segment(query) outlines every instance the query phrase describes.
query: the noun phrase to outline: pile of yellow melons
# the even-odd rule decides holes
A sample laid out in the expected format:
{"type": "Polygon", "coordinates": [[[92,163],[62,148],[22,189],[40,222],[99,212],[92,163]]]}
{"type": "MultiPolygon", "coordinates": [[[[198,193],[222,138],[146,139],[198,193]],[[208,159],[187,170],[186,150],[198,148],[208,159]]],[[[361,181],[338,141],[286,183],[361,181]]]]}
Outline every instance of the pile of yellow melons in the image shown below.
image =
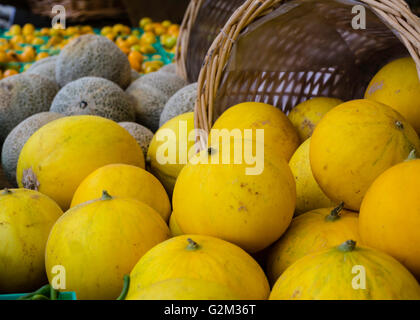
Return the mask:
{"type": "Polygon", "coordinates": [[[296,106],[288,116],[275,107],[263,103],[245,102],[227,109],[212,126],[206,147],[196,143],[194,135],[184,135],[193,129],[193,113],[182,114],[168,121],[155,133],[146,157],[135,139],[123,128],[111,120],[89,115],[62,117],[43,126],[31,136],[22,149],[17,166],[17,181],[20,188],[0,191],[0,240],[0,288],[2,292],[29,292],[48,282],[61,291],[74,291],[79,299],[116,299],[123,288],[123,277],[129,274],[131,280],[122,297],[129,299],[420,299],[420,160],[416,158],[420,153],[420,83],[414,62],[407,57],[387,64],[372,80],[363,99],[344,102],[330,97],[314,98],[296,106]],[[170,153],[175,154],[175,162],[169,161],[170,153]]]}

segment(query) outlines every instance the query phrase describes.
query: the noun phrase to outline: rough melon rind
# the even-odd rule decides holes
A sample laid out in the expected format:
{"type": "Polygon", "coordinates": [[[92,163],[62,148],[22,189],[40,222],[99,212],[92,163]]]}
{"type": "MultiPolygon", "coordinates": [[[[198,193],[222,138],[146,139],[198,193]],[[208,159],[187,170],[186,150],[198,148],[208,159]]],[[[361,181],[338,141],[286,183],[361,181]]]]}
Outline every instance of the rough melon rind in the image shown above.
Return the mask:
{"type": "Polygon", "coordinates": [[[124,89],[131,83],[131,68],[127,56],[110,40],[101,36],[88,34],[80,36],[73,40],[60,51],[56,65],[56,78],[59,85],[63,86],[70,82],[86,76],[93,76],[105,78],[114,82],[124,89]]]}
{"type": "Polygon", "coordinates": [[[142,76],[131,84],[126,91],[133,98],[135,105],[136,121],[146,126],[154,132],[159,128],[160,117],[163,109],[166,103],[172,95],[186,85],[186,81],[175,75],[170,73],[159,71],[142,76]]]}
{"type": "Polygon", "coordinates": [[[133,121],[135,117],[133,101],[120,87],[111,81],[103,78],[93,77],[84,77],[69,83],[60,90],[55,97],[52,103],[50,111],[60,113],[68,116],[75,115],[95,115],[104,117],[118,122],[123,121],[133,121]]]}
{"type": "Polygon", "coordinates": [[[188,84],[185,80],[175,74],[170,73],[166,72],[157,71],[157,72],[150,73],[143,76],[135,81],[138,82],[143,83],[158,89],[169,99],[173,95],[179,90],[188,84]]]}
{"type": "Polygon", "coordinates": [[[56,62],[58,57],[56,56],[51,56],[38,61],[33,64],[26,72],[29,73],[40,74],[38,75],[44,76],[55,82],[56,82],[56,76],[55,78],[56,72],[56,62]]]}
{"type": "Polygon", "coordinates": [[[172,64],[168,64],[159,69],[160,72],[166,72],[176,74],[176,64],[174,63],[170,63],[172,64]]]}
{"type": "Polygon", "coordinates": [[[167,102],[161,114],[159,126],[161,126],[169,120],[181,114],[194,111],[195,104],[197,96],[197,83],[193,83],[186,86],[175,93],[167,102]]]}
{"type": "Polygon", "coordinates": [[[136,70],[132,69],[131,70],[131,83],[135,81],[139,78],[140,78],[140,72],[139,74],[136,70]]]}
{"type": "Polygon", "coordinates": [[[23,121],[11,131],[4,142],[1,154],[1,164],[7,178],[12,185],[17,186],[16,177],[16,171],[19,155],[24,145],[31,135],[44,125],[63,116],[62,114],[51,112],[42,112],[31,116],[23,121]]]}
{"type": "Polygon", "coordinates": [[[142,83],[138,83],[137,80],[126,90],[126,93],[129,94],[133,102],[135,111],[136,118],[136,122],[137,122],[145,126],[154,132],[159,128],[160,115],[163,108],[167,100],[167,97],[163,95],[161,91],[155,88],[148,85],[142,83]]]}
{"type": "Polygon", "coordinates": [[[137,123],[133,122],[120,122],[119,124],[131,134],[136,140],[142,149],[145,157],[146,159],[148,149],[151,141],[153,138],[153,132],[147,128],[137,123]]]}
{"type": "Polygon", "coordinates": [[[25,119],[30,116],[37,113],[49,110],[51,103],[59,88],[56,83],[43,76],[36,74],[31,74],[24,73],[6,78],[0,81],[0,146],[4,140],[12,129],[25,119]]]}

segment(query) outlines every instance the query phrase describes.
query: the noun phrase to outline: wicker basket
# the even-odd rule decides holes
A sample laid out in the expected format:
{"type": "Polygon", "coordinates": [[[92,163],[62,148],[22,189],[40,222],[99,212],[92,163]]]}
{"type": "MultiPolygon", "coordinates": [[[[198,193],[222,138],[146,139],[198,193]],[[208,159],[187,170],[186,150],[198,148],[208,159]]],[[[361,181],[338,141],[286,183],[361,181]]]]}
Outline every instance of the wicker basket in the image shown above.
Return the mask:
{"type": "Polygon", "coordinates": [[[33,13],[45,16],[53,17],[55,14],[51,12],[54,5],[63,5],[66,9],[66,18],[72,21],[82,22],[89,20],[94,20],[110,18],[117,18],[126,14],[125,8],[121,1],[117,0],[63,0],[59,1],[55,0],[28,0],[33,13]]]}
{"type": "Polygon", "coordinates": [[[212,44],[205,59],[198,81],[198,95],[195,111],[195,126],[208,133],[215,119],[228,107],[243,101],[257,101],[269,103],[281,109],[286,113],[299,103],[315,96],[330,96],[347,100],[361,98],[369,80],[384,64],[393,59],[410,54],[416,62],[420,74],[420,19],[411,12],[407,4],[402,0],[295,0],[287,3],[283,0],[248,0],[236,10],[212,44]],[[357,4],[362,4],[367,8],[367,30],[353,30],[350,24],[352,18],[351,7],[357,4]],[[247,49],[253,40],[255,46],[251,49],[247,49]],[[335,33],[328,32],[329,28],[333,28],[335,33]]]}
{"type": "Polygon", "coordinates": [[[178,40],[175,59],[177,66],[177,74],[190,82],[196,82],[208,49],[222,28],[234,12],[246,0],[191,0],[183,19],[180,30],[180,34],[178,40]]]}

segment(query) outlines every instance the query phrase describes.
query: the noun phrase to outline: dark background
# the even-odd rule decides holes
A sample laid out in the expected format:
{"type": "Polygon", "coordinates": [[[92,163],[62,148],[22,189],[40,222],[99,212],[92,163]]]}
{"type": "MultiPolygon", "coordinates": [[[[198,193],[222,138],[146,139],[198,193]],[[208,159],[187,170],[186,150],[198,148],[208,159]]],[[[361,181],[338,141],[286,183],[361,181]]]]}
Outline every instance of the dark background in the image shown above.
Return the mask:
{"type": "MultiPolygon", "coordinates": [[[[137,26],[139,20],[144,17],[149,17],[156,21],[162,21],[168,19],[175,23],[181,23],[182,18],[190,0],[115,0],[120,2],[125,9],[125,13],[113,18],[103,18],[79,21],[67,21],[68,26],[80,23],[85,24],[89,24],[95,27],[100,27],[117,23],[121,23],[133,26],[137,26]]],[[[43,27],[49,27],[52,21],[49,17],[34,15],[31,11],[31,2],[37,0],[10,0],[8,1],[0,0],[0,4],[7,4],[19,8],[15,23],[19,24],[32,23],[38,28],[43,27]]],[[[404,0],[411,6],[413,11],[420,16],[420,0],[404,0]]],[[[60,0],[56,0],[54,4],[60,4],[60,0]]]]}
{"type": "MultiPolygon", "coordinates": [[[[149,17],[156,21],[162,21],[168,19],[175,23],[181,23],[185,11],[189,3],[189,0],[115,0],[120,2],[121,5],[125,7],[125,14],[116,16],[115,18],[109,18],[105,19],[101,18],[97,19],[78,21],[67,21],[68,26],[80,23],[85,24],[89,24],[95,27],[100,27],[116,23],[121,23],[133,26],[137,26],[140,19],[144,17],[149,17]]],[[[32,23],[38,28],[43,27],[50,27],[52,18],[35,15],[31,12],[31,1],[27,0],[10,0],[8,1],[0,0],[0,4],[6,4],[19,8],[15,23],[19,24],[32,23]]],[[[56,0],[53,4],[60,4],[61,0],[56,0]]]]}

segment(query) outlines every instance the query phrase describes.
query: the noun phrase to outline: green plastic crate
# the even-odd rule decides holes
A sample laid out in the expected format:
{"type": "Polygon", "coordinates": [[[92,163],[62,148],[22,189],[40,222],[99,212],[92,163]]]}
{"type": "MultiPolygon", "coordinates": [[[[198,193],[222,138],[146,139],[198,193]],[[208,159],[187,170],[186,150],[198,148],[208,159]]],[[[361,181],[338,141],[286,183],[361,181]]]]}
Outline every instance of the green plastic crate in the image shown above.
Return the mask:
{"type": "MultiPolygon", "coordinates": [[[[77,300],[76,297],[76,293],[74,292],[60,292],[58,296],[58,300],[77,300]]],[[[0,300],[16,300],[20,297],[26,294],[23,293],[21,294],[6,294],[0,295],[0,300]]]]}

